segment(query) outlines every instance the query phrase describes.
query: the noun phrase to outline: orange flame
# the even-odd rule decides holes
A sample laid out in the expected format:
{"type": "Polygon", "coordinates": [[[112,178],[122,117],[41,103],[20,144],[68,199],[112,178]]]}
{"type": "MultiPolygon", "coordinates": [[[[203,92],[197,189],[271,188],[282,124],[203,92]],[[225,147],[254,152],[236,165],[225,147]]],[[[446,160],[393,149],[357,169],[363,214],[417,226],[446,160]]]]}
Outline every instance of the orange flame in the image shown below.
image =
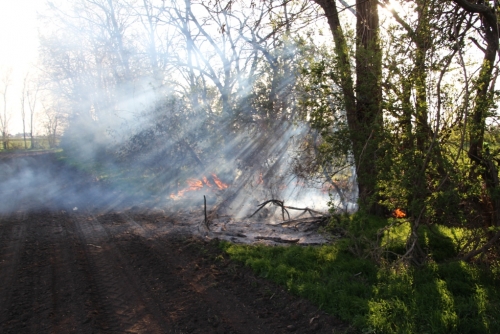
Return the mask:
{"type": "MultiPolygon", "coordinates": [[[[210,182],[208,178],[204,176],[201,180],[196,179],[192,178],[187,179],[186,182],[188,186],[185,188],[177,192],[177,194],[172,193],[169,197],[172,199],[176,200],[184,196],[186,192],[192,191],[196,191],[203,188],[205,184],[208,188],[212,188],[213,186],[210,182]]],[[[212,174],[213,181],[219,189],[223,190],[229,187],[224,183],[214,174],[212,174]]]]}
{"type": "Polygon", "coordinates": [[[263,178],[263,176],[262,171],[259,175],[257,182],[257,184],[262,184],[264,183],[263,178]]]}
{"type": "Polygon", "coordinates": [[[170,194],[170,196],[169,197],[173,199],[177,199],[183,196],[186,192],[193,191],[203,188],[203,184],[202,181],[195,179],[190,178],[190,179],[185,180],[188,185],[188,187],[181,190],[176,194],[170,194]]]}
{"type": "Polygon", "coordinates": [[[406,217],[406,213],[401,210],[402,209],[397,208],[397,209],[393,211],[393,217],[398,218],[404,218],[406,217]]]}
{"type": "Polygon", "coordinates": [[[203,183],[209,187],[213,187],[212,186],[207,178],[207,177],[204,176],[203,179],[203,183]]]}
{"type": "Polygon", "coordinates": [[[228,185],[224,183],[213,173],[211,174],[212,176],[214,181],[218,188],[222,190],[228,188],[228,185]]]}
{"type": "Polygon", "coordinates": [[[203,187],[203,185],[202,181],[195,179],[187,179],[186,182],[187,183],[189,187],[187,188],[190,190],[197,190],[203,187]]]}

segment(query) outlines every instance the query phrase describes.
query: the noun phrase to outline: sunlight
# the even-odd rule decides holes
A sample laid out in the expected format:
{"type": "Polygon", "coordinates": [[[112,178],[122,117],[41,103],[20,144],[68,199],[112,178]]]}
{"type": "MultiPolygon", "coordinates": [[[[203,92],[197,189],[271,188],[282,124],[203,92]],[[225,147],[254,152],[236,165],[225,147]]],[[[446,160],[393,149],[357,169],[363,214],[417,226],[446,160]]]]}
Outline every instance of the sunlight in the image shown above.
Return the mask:
{"type": "Polygon", "coordinates": [[[381,1],[379,8],[381,17],[388,17],[392,16],[392,12],[394,11],[401,15],[401,13],[405,11],[405,9],[401,4],[396,1],[390,0],[386,0],[382,3],[381,1]]]}
{"type": "MultiPolygon", "coordinates": [[[[33,68],[38,56],[39,43],[37,25],[37,11],[41,9],[44,5],[44,1],[27,0],[22,1],[6,1],[0,2],[0,42],[3,51],[0,54],[0,72],[2,75],[11,69],[12,71],[8,100],[10,108],[14,109],[10,104],[17,104],[18,96],[21,89],[21,82],[28,71],[33,68]]],[[[22,131],[22,125],[20,116],[14,111],[11,120],[11,132],[16,133],[22,131]]]]}
{"type": "Polygon", "coordinates": [[[387,11],[389,12],[393,10],[394,9],[393,5],[390,1],[386,1],[385,6],[383,8],[387,11]]]}

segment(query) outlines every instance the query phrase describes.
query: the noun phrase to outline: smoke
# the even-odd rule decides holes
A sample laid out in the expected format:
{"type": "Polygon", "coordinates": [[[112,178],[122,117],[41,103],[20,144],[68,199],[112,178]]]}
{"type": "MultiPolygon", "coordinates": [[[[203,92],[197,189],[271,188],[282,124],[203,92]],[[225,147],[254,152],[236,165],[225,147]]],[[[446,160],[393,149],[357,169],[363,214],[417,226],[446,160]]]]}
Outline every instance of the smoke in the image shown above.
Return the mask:
{"type": "Polygon", "coordinates": [[[117,201],[124,203],[123,198],[119,198],[119,194],[106,188],[96,180],[93,176],[58,162],[56,154],[43,152],[20,156],[3,156],[0,162],[2,172],[0,180],[0,191],[2,199],[0,203],[0,214],[6,214],[18,211],[49,210],[73,210],[94,208],[98,207],[102,209],[117,207],[117,201]]]}
{"type": "MultiPolygon", "coordinates": [[[[240,218],[247,217],[257,209],[257,204],[273,198],[284,201],[285,205],[326,211],[330,200],[342,210],[350,210],[354,208],[337,194],[326,188],[324,179],[313,175],[306,179],[295,174],[292,168],[302,143],[311,130],[307,124],[289,121],[269,122],[265,125],[269,131],[260,131],[259,125],[254,124],[231,132],[223,128],[230,128],[231,120],[221,116],[215,119],[212,114],[200,118],[200,113],[192,111],[185,100],[173,94],[160,100],[136,115],[135,128],[129,125],[107,132],[105,127],[89,123],[73,121],[62,139],[63,153],[43,153],[3,159],[0,166],[4,172],[0,181],[0,190],[4,199],[0,205],[0,213],[6,213],[21,210],[71,210],[75,209],[116,210],[134,207],[171,209],[176,208],[199,208],[205,196],[208,200],[209,209],[214,209],[220,214],[229,214],[240,218]],[[192,179],[201,181],[202,187],[185,191],[192,179]],[[216,187],[215,180],[219,180],[229,186],[222,188],[216,187]]],[[[351,184],[350,191],[351,202],[356,198],[351,184]]],[[[272,216],[275,212],[275,208],[268,208],[268,215],[272,216]]]]}
{"type": "MultiPolygon", "coordinates": [[[[67,15],[54,8],[57,26],[42,42],[42,55],[48,90],[58,102],[66,107],[67,126],[61,140],[62,153],[2,160],[1,164],[6,171],[2,177],[0,190],[8,199],[1,204],[0,212],[14,211],[20,208],[37,209],[44,208],[69,210],[86,207],[107,210],[136,206],[168,208],[199,207],[205,195],[212,210],[241,217],[251,214],[258,203],[271,199],[282,200],[287,205],[327,211],[329,201],[343,209],[351,209],[355,198],[353,172],[345,173],[343,182],[347,182],[342,193],[324,186],[327,180],[317,166],[301,176],[293,170],[295,165],[308,165],[302,158],[304,151],[313,152],[306,144],[312,130],[305,120],[309,117],[298,102],[301,64],[315,55],[314,45],[307,45],[298,31],[292,32],[290,24],[272,24],[267,16],[271,9],[260,3],[261,8],[251,8],[251,16],[243,7],[214,11],[200,3],[189,8],[173,2],[166,7],[135,8],[131,16],[132,7],[124,0],[105,2],[98,6],[93,2],[78,0],[74,15],[67,15]],[[110,25],[112,15],[123,15],[115,20],[121,27],[110,25]],[[229,187],[222,189],[214,185],[216,178],[229,187]],[[99,30],[88,22],[100,22],[99,30]],[[154,11],[157,19],[148,20],[154,11]],[[154,27],[143,22],[156,22],[154,27]],[[198,180],[199,188],[191,180],[198,180]]],[[[309,21],[310,6],[285,9],[293,20],[309,21]]]]}

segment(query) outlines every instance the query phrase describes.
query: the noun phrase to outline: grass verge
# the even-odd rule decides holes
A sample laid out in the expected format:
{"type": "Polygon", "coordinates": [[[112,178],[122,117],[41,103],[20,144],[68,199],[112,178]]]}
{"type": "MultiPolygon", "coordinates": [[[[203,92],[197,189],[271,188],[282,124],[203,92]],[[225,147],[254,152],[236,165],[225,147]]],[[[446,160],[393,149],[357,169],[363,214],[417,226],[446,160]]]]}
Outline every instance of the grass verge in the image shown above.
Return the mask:
{"type": "MultiPolygon", "coordinates": [[[[363,333],[500,333],[500,272],[499,265],[487,268],[459,261],[438,263],[434,258],[441,258],[443,252],[453,252],[458,247],[453,247],[453,239],[449,237],[436,254],[430,254],[430,260],[425,266],[418,268],[390,265],[386,262],[377,262],[355,256],[349,249],[352,245],[351,241],[346,239],[331,245],[315,247],[302,247],[298,246],[282,247],[251,246],[221,243],[221,247],[232,259],[240,261],[251,267],[256,273],[285,287],[292,293],[310,300],[329,313],[351,324],[363,333]]],[[[385,236],[383,242],[390,240],[391,247],[398,248],[398,237],[405,228],[404,224],[393,231],[394,237],[385,236]]],[[[374,221],[373,226],[379,226],[382,222],[374,221]]],[[[375,230],[367,227],[365,233],[375,230]]],[[[440,242],[431,239],[425,242],[440,242]]]]}

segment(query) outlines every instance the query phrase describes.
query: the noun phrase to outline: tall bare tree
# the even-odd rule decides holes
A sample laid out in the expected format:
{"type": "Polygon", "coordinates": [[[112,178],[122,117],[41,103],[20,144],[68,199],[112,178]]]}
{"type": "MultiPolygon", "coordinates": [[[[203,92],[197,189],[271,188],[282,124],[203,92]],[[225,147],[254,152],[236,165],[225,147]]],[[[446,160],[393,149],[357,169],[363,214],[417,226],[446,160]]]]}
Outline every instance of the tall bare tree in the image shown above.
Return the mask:
{"type": "Polygon", "coordinates": [[[23,81],[21,92],[20,103],[20,109],[22,121],[24,146],[26,150],[27,148],[26,131],[26,100],[28,93],[28,83],[29,73],[27,73],[24,78],[23,81]]]}
{"type": "Polygon", "coordinates": [[[60,103],[52,103],[49,108],[42,102],[42,109],[44,113],[45,117],[43,123],[50,148],[55,148],[58,144],[58,138],[64,116],[62,104],[60,103]]]}
{"type": "Polygon", "coordinates": [[[1,79],[2,89],[0,92],[2,94],[3,102],[3,109],[0,115],[0,130],[2,134],[3,148],[4,150],[8,149],[9,131],[9,124],[11,115],[10,114],[7,107],[7,103],[8,91],[11,84],[12,69],[8,68],[3,74],[1,79]]]}
{"type": "Polygon", "coordinates": [[[30,127],[30,134],[31,148],[34,149],[36,145],[35,144],[35,138],[34,134],[35,128],[35,117],[37,105],[38,97],[40,89],[40,80],[32,80],[30,89],[27,92],[27,97],[30,114],[29,113],[30,127]]]}

